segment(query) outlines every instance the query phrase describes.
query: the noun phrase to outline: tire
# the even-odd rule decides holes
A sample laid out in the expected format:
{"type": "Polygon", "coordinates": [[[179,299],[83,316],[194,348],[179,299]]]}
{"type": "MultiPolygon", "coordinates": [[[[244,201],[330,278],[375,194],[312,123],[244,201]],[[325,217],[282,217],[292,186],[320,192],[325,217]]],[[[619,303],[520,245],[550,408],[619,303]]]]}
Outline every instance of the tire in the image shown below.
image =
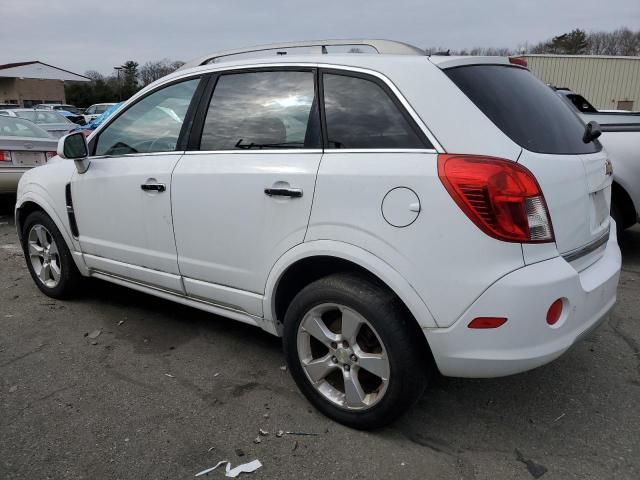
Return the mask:
{"type": "Polygon", "coordinates": [[[284,322],[283,343],[288,368],[301,391],[316,408],[333,420],[357,429],[372,429],[381,427],[392,422],[409,409],[421,395],[434,368],[430,353],[419,340],[421,333],[399,299],[385,287],[360,274],[342,273],[325,277],[308,285],[297,294],[288,308],[284,322]],[[322,323],[318,329],[318,317],[322,323]],[[347,385],[350,393],[347,397],[347,385]]]}
{"type": "Polygon", "coordinates": [[[35,211],[26,217],[22,230],[22,246],[27,266],[32,277],[38,288],[47,296],[58,299],[68,298],[77,291],[81,276],[75,264],[71,254],[58,228],[48,215],[41,211],[35,211]],[[48,263],[48,270],[42,267],[48,263]]]}

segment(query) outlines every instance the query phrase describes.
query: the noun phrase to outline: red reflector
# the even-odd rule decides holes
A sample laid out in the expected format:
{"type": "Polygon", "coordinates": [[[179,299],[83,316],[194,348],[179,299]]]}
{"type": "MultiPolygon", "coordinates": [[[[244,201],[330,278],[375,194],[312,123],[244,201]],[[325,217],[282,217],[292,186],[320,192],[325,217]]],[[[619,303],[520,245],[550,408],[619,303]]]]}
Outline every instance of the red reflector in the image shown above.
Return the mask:
{"type": "Polygon", "coordinates": [[[477,317],[468,324],[468,328],[479,329],[488,329],[497,328],[503,325],[507,320],[507,318],[501,317],[477,317]]]}
{"type": "Polygon", "coordinates": [[[554,238],[551,222],[542,192],[533,174],[525,168],[512,161],[490,157],[469,155],[439,154],[438,159],[438,174],[443,184],[453,199],[463,211],[483,232],[492,237],[503,241],[522,243],[535,243],[552,242],[554,238]]]}
{"type": "Polygon", "coordinates": [[[12,160],[10,151],[0,151],[0,161],[5,162],[11,162],[12,160]]]}
{"type": "Polygon", "coordinates": [[[528,63],[526,59],[518,57],[509,57],[509,62],[512,64],[522,66],[526,68],[528,68],[528,63]]]}
{"type": "Polygon", "coordinates": [[[562,313],[563,307],[563,299],[558,299],[552,303],[548,311],[546,316],[546,320],[549,325],[554,325],[559,319],[562,313]]]}

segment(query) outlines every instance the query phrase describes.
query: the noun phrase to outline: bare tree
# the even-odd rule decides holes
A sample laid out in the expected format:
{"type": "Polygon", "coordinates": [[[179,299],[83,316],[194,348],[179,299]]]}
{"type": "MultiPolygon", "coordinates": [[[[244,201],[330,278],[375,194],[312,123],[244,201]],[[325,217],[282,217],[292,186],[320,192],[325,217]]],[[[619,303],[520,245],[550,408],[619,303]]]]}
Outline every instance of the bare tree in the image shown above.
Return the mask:
{"type": "Polygon", "coordinates": [[[181,61],[172,61],[166,58],[159,61],[145,63],[139,70],[139,78],[143,87],[171,73],[181,67],[185,63],[181,61]]]}

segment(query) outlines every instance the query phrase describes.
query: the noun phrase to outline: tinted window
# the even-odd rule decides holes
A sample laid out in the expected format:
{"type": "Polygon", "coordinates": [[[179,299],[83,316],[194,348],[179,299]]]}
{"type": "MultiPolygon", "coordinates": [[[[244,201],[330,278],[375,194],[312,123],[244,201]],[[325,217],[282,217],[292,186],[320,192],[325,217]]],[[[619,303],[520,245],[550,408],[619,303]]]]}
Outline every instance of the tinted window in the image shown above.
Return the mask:
{"type": "Polygon", "coordinates": [[[120,155],[127,154],[171,151],[175,150],[186,113],[191,100],[200,79],[194,79],[166,87],[147,96],[132,106],[105,128],[98,138],[95,155],[120,155]]]}
{"type": "Polygon", "coordinates": [[[265,71],[222,75],[218,80],[207,113],[201,140],[201,150],[212,150],[294,148],[318,148],[320,144],[317,132],[318,115],[314,105],[314,78],[312,72],[283,71],[269,72],[265,71]]]}
{"type": "Polygon", "coordinates": [[[42,110],[31,110],[29,111],[17,111],[16,113],[19,117],[24,118],[38,124],[55,123],[64,123],[73,124],[67,118],[58,113],[52,111],[42,110]]]}
{"type": "Polygon", "coordinates": [[[585,126],[569,106],[548,87],[523,68],[492,65],[474,65],[449,69],[444,71],[453,81],[497,127],[523,148],[535,152],[557,154],[570,154],[591,153],[599,150],[599,144],[593,142],[586,144],[582,142],[585,126]]]}
{"type": "Polygon", "coordinates": [[[585,98],[580,95],[576,94],[568,94],[567,96],[570,100],[576,107],[580,111],[584,113],[597,113],[597,111],[585,98]]]}
{"type": "Polygon", "coordinates": [[[340,75],[324,74],[323,81],[328,143],[328,148],[425,148],[426,146],[390,97],[377,83],[365,79],[340,75]]]}

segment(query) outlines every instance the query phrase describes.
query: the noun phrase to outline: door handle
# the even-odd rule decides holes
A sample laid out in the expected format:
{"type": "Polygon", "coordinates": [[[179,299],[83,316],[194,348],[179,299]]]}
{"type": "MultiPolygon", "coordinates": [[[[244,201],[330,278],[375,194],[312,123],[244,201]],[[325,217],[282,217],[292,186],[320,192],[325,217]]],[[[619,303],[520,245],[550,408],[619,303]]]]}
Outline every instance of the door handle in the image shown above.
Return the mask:
{"type": "Polygon", "coordinates": [[[265,188],[264,193],[269,196],[284,196],[294,198],[298,198],[303,196],[303,190],[299,188],[265,188]]]}
{"type": "Polygon", "coordinates": [[[153,191],[158,192],[160,193],[165,191],[166,189],[166,185],[162,183],[150,183],[148,184],[141,184],[141,189],[145,191],[153,191]]]}

